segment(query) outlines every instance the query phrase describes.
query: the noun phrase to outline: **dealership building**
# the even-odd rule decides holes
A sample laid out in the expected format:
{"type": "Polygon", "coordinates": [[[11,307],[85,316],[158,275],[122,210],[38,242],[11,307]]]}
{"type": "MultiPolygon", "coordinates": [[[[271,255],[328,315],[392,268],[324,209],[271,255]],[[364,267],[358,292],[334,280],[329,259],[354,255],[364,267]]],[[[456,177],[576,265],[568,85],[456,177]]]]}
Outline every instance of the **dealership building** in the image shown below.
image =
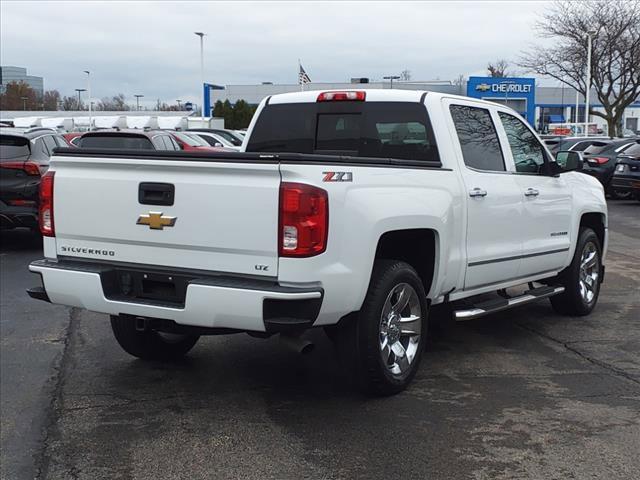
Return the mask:
{"type": "Polygon", "coordinates": [[[0,93],[4,93],[7,84],[14,82],[18,83],[23,82],[30,86],[35,91],[38,98],[42,98],[44,91],[44,81],[43,77],[27,75],[27,69],[22,67],[10,66],[0,66],[0,93]]]}
{"type": "MultiPolygon", "coordinates": [[[[505,78],[483,77],[470,77],[464,84],[456,84],[446,81],[402,82],[370,82],[365,78],[357,78],[348,83],[311,83],[304,86],[305,90],[357,89],[385,89],[426,90],[461,95],[488,100],[504,104],[516,110],[532,125],[540,131],[545,131],[549,124],[584,122],[585,106],[584,98],[568,87],[552,87],[538,85],[536,78],[513,77],[505,78]]],[[[234,103],[240,99],[252,104],[257,104],[265,97],[276,94],[300,91],[300,84],[283,84],[263,83],[255,85],[228,85],[224,86],[208,85],[205,91],[205,98],[210,104],[209,108],[218,100],[234,103]]],[[[640,131],[640,98],[625,110],[622,120],[622,127],[636,132],[640,131]]],[[[597,129],[606,132],[607,128],[606,120],[591,114],[589,124],[595,124],[597,129]]],[[[591,92],[591,110],[605,111],[598,102],[596,94],[591,92]]]]}

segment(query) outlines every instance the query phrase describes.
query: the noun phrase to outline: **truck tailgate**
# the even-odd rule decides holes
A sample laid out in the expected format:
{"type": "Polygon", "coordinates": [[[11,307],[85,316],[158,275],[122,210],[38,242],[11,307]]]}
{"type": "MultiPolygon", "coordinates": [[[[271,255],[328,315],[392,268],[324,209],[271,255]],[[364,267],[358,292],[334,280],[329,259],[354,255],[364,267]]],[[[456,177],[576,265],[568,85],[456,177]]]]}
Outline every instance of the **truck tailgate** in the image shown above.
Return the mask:
{"type": "Polygon", "coordinates": [[[103,158],[75,155],[54,157],[51,164],[55,172],[54,197],[54,212],[57,255],[109,261],[276,277],[278,263],[277,245],[278,205],[280,177],[277,162],[245,162],[221,159],[211,160],[182,158],[103,158]]]}

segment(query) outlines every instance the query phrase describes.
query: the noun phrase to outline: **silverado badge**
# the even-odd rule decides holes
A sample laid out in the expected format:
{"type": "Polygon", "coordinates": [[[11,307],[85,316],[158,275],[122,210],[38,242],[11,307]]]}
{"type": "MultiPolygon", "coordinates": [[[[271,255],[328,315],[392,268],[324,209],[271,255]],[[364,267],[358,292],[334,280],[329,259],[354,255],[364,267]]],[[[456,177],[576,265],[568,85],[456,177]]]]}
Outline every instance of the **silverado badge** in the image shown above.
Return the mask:
{"type": "Polygon", "coordinates": [[[163,230],[164,227],[172,227],[176,224],[177,217],[163,216],[163,212],[149,212],[148,216],[144,214],[139,216],[136,223],[139,225],[148,225],[150,229],[156,229],[163,230]]]}

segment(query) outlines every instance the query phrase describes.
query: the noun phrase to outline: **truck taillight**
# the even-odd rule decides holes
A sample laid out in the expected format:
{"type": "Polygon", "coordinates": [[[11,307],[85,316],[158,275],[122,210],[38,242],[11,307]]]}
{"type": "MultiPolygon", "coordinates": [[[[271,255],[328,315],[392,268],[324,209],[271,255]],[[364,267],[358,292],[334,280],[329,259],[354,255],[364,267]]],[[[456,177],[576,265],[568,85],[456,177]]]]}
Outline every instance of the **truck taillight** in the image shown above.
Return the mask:
{"type": "Polygon", "coordinates": [[[317,98],[317,102],[342,101],[365,101],[366,95],[366,91],[332,91],[330,92],[323,92],[319,94],[317,98]]]}
{"type": "Polygon", "coordinates": [[[55,237],[53,201],[54,185],[54,171],[49,171],[42,177],[39,192],[39,222],[40,230],[43,236],[55,237]]]}
{"type": "Polygon", "coordinates": [[[311,185],[296,183],[283,182],[280,187],[279,212],[279,255],[285,257],[309,257],[323,253],[326,248],[328,233],[328,196],[326,191],[311,185]]]}

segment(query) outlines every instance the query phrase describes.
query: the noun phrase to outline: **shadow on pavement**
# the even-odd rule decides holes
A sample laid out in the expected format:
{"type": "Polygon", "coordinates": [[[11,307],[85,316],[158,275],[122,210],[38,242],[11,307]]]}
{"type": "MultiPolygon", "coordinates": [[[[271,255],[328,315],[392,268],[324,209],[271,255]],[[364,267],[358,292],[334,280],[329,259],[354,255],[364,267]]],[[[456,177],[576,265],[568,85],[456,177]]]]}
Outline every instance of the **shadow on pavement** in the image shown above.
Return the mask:
{"type": "Polygon", "coordinates": [[[20,228],[19,229],[5,230],[0,231],[0,253],[5,253],[13,251],[34,251],[42,249],[42,236],[28,229],[20,228]]]}

